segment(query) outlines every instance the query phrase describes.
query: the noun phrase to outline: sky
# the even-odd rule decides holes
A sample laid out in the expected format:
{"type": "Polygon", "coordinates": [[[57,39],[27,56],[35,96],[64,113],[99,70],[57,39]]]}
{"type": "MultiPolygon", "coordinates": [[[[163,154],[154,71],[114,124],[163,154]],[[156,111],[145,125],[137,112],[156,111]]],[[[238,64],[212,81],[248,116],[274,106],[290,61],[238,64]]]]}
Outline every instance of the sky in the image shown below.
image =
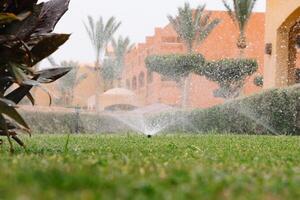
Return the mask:
{"type": "MultiPolygon", "coordinates": [[[[175,15],[178,7],[184,5],[185,2],[189,2],[193,8],[200,4],[206,4],[208,10],[224,10],[222,0],[71,0],[69,10],[57,25],[55,32],[62,33],[72,33],[70,40],[55,53],[52,55],[57,62],[64,60],[70,60],[77,61],[81,63],[92,63],[95,59],[94,53],[84,27],[84,22],[87,22],[87,16],[90,15],[96,19],[102,15],[106,21],[110,16],[114,16],[123,23],[122,24],[116,36],[120,35],[129,37],[133,43],[144,42],[145,37],[154,34],[154,27],[163,27],[168,24],[167,15],[175,15]]],[[[258,0],[254,11],[265,12],[265,0],[258,0]]]]}

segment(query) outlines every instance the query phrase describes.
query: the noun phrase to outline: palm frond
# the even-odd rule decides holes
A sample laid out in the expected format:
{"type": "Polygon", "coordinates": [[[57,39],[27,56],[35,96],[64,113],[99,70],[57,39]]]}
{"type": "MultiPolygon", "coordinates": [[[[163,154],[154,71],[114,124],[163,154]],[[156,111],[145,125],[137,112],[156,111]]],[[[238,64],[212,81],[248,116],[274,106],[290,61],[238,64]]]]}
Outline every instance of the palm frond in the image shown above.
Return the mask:
{"type": "Polygon", "coordinates": [[[207,37],[214,29],[221,21],[220,19],[214,19],[214,20],[205,26],[200,33],[199,37],[197,42],[200,43],[206,39],[207,37]]]}
{"type": "Polygon", "coordinates": [[[95,52],[97,61],[100,61],[101,57],[101,56],[106,49],[109,42],[112,40],[113,36],[121,25],[121,22],[116,21],[116,18],[114,17],[109,18],[106,24],[101,16],[97,21],[94,21],[92,17],[88,15],[88,24],[84,24],[85,28],[95,52]]]}
{"type": "Polygon", "coordinates": [[[241,34],[242,33],[244,32],[248,22],[250,18],[257,0],[232,0],[233,4],[233,10],[231,7],[227,2],[226,0],[222,0],[225,7],[228,12],[229,15],[232,19],[238,26],[240,30],[241,34]]]}
{"type": "Polygon", "coordinates": [[[177,16],[173,17],[169,15],[168,18],[170,23],[177,34],[180,38],[185,44],[189,52],[193,51],[194,45],[199,43],[197,42],[202,41],[203,41],[214,28],[218,25],[219,21],[220,20],[216,20],[211,22],[210,23],[211,17],[210,13],[206,14],[205,11],[205,5],[200,5],[194,10],[190,7],[189,3],[185,3],[184,7],[179,7],[177,16]]]}

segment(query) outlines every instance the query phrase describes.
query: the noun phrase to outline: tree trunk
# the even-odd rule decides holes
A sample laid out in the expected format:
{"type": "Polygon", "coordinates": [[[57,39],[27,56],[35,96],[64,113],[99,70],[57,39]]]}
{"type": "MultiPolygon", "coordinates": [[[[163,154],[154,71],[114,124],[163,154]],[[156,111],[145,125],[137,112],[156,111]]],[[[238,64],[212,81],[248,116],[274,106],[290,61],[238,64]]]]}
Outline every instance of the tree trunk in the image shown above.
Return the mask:
{"type": "MultiPolygon", "coordinates": [[[[189,92],[191,75],[190,72],[187,76],[182,78],[182,83],[183,81],[182,86],[183,84],[182,89],[182,108],[187,108],[189,105],[189,92]]],[[[186,53],[191,54],[193,53],[193,43],[191,42],[192,43],[188,43],[187,47],[188,52],[186,53]]]]}
{"type": "Polygon", "coordinates": [[[95,89],[95,110],[96,112],[100,112],[99,98],[100,94],[100,84],[101,80],[99,59],[98,57],[95,64],[95,71],[96,75],[95,73],[96,78],[95,89]]]}
{"type": "Polygon", "coordinates": [[[239,57],[243,58],[244,56],[244,51],[247,47],[246,37],[244,33],[245,32],[241,32],[238,39],[237,46],[240,51],[239,53],[239,57]]]}
{"type": "Polygon", "coordinates": [[[182,97],[181,104],[182,108],[187,108],[189,105],[189,94],[190,78],[190,73],[187,77],[183,77],[181,82],[183,83],[181,83],[182,87],[182,94],[181,97],[182,95],[181,99],[182,97]]]}

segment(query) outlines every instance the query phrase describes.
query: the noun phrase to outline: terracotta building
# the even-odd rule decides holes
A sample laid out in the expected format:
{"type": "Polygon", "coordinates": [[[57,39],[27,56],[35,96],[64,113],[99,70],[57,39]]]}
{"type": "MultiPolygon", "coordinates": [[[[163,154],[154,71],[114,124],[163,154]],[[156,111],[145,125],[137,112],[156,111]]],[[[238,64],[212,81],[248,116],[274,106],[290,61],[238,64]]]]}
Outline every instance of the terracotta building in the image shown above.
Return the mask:
{"type": "MultiPolygon", "coordinates": [[[[175,82],[169,80],[156,73],[151,73],[146,69],[144,60],[147,56],[155,54],[186,53],[185,47],[170,24],[163,28],[156,28],[153,36],[146,37],[146,41],[137,45],[126,57],[125,68],[123,72],[122,80],[123,86],[135,92],[138,96],[143,105],[147,105],[155,103],[162,103],[172,105],[179,105],[181,93],[175,82]]],[[[215,60],[223,58],[235,58],[240,54],[236,44],[239,32],[225,11],[212,11],[212,18],[220,18],[221,22],[202,44],[198,47],[196,51],[204,55],[207,60],[215,60]]],[[[258,74],[263,74],[264,54],[264,13],[254,13],[248,25],[247,33],[248,47],[245,52],[246,57],[257,59],[259,66],[258,74]]],[[[223,99],[214,97],[213,92],[218,86],[205,78],[197,75],[192,75],[191,85],[189,89],[189,100],[188,105],[191,107],[198,107],[203,108],[212,106],[223,102],[223,99]]],[[[243,92],[246,95],[251,94],[261,89],[253,84],[253,76],[247,82],[243,92]]]]}
{"type": "MultiPolygon", "coordinates": [[[[300,0],[267,0],[267,6],[266,13],[254,13],[249,22],[246,34],[248,43],[248,46],[245,52],[245,57],[256,59],[259,64],[259,68],[258,72],[248,79],[243,91],[243,95],[248,95],[258,92],[263,89],[253,85],[253,78],[257,75],[264,75],[264,89],[276,87],[282,87],[300,82],[300,0]]],[[[155,28],[154,35],[146,37],[145,42],[139,44],[127,54],[121,81],[121,86],[130,90],[129,92],[117,89],[112,92],[107,92],[112,99],[118,96],[116,92],[128,93],[135,100],[134,104],[142,106],[158,103],[162,103],[172,105],[179,105],[181,93],[175,82],[169,80],[156,73],[151,73],[146,69],[144,61],[147,56],[155,54],[185,53],[186,49],[179,39],[177,35],[169,24],[162,28],[155,28]]],[[[239,33],[237,28],[228,16],[226,12],[222,11],[212,11],[212,18],[220,18],[221,22],[202,44],[197,48],[197,52],[203,54],[207,60],[215,60],[223,58],[235,58],[239,55],[239,51],[236,46],[237,37],[239,33]]],[[[192,75],[191,85],[189,89],[189,107],[195,107],[206,108],[223,102],[225,100],[213,97],[213,92],[218,86],[214,83],[196,75],[192,75]]],[[[93,67],[86,67],[91,65],[82,65],[81,72],[88,74],[88,78],[81,83],[74,91],[74,101],[71,106],[79,106],[85,108],[93,108],[96,102],[94,97],[96,80],[95,73],[93,67]]],[[[48,105],[49,102],[46,94],[37,91],[37,105],[48,105]]],[[[60,96],[55,85],[49,85],[49,90],[56,97],[60,96]]],[[[105,92],[101,98],[107,99],[104,102],[108,102],[105,92]]],[[[107,105],[101,105],[103,109],[107,105]]],[[[110,102],[109,107],[113,106],[110,102]]]]}

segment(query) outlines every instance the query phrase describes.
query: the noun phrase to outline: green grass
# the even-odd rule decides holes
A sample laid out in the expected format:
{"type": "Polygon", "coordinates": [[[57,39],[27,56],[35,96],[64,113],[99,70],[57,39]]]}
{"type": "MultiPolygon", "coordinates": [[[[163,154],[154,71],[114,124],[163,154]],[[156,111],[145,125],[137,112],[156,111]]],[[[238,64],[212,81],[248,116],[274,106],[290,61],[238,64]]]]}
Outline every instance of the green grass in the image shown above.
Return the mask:
{"type": "Polygon", "coordinates": [[[244,199],[300,199],[300,138],[284,136],[277,137],[265,136],[238,136],[226,135],[194,136],[182,135],[153,137],[149,140],[145,137],[130,135],[117,136],[107,135],[103,136],[87,135],[71,136],[67,150],[65,146],[67,135],[36,135],[31,138],[24,138],[28,146],[26,152],[18,147],[14,155],[9,154],[7,142],[0,149],[0,199],[90,199],[244,199]]]}

